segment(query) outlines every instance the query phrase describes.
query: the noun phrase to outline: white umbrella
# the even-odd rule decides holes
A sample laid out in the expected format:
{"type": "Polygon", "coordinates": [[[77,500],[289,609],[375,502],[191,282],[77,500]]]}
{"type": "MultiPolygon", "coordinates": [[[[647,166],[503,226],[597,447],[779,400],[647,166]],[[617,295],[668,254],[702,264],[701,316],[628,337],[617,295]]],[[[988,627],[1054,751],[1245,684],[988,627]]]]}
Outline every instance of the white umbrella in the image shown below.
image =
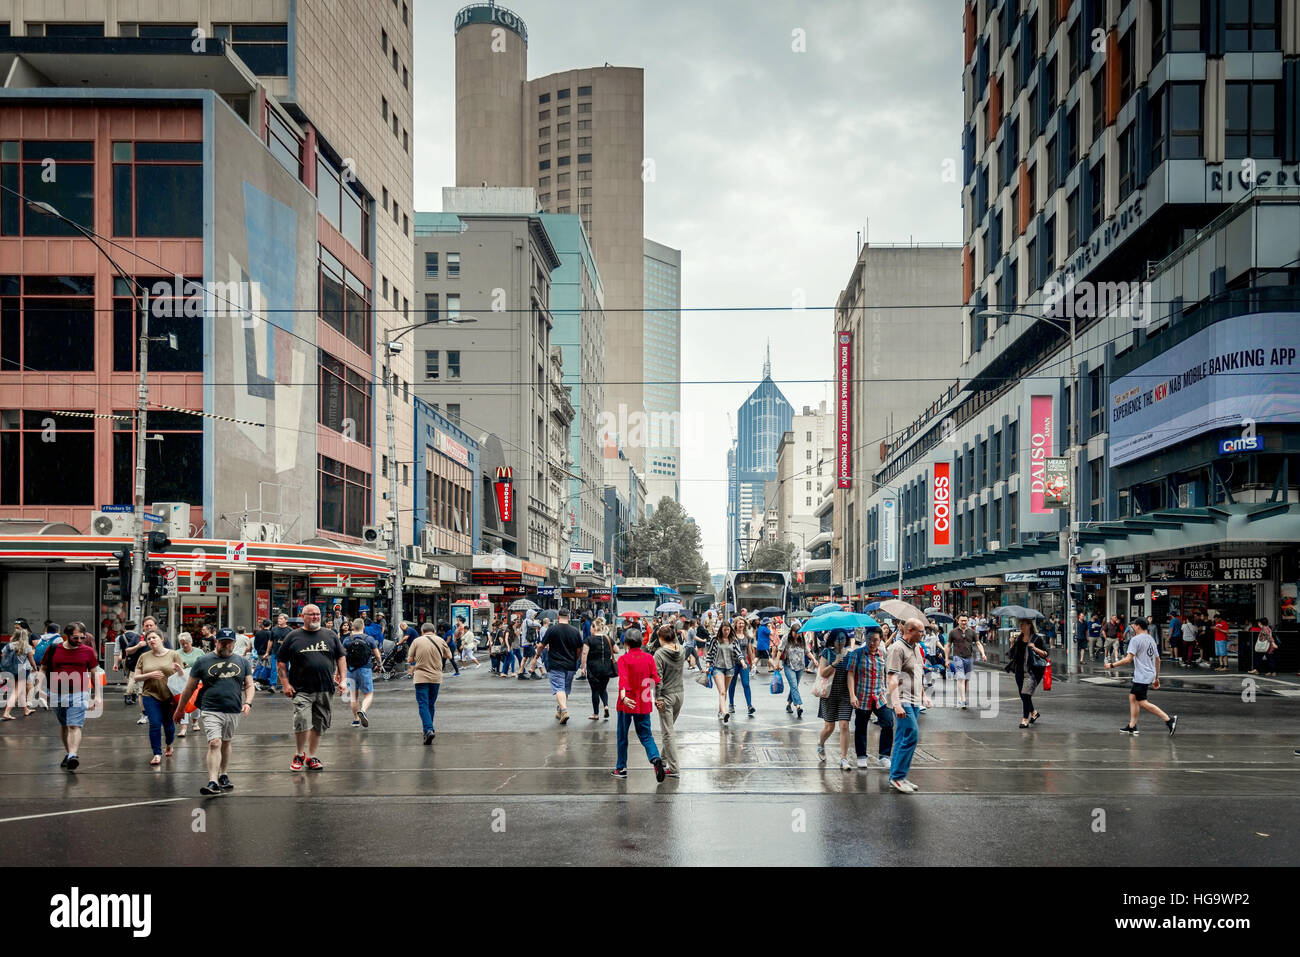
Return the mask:
{"type": "Polygon", "coordinates": [[[680,612],[685,608],[681,603],[671,601],[660,604],[656,609],[657,612],[669,613],[680,612]]]}
{"type": "Polygon", "coordinates": [[[910,618],[915,618],[924,622],[926,615],[914,605],[897,599],[891,599],[880,602],[878,610],[899,621],[904,621],[910,618]]]}
{"type": "Polygon", "coordinates": [[[541,607],[527,598],[519,598],[513,602],[508,606],[508,610],[513,612],[524,611],[536,611],[541,607]]]}

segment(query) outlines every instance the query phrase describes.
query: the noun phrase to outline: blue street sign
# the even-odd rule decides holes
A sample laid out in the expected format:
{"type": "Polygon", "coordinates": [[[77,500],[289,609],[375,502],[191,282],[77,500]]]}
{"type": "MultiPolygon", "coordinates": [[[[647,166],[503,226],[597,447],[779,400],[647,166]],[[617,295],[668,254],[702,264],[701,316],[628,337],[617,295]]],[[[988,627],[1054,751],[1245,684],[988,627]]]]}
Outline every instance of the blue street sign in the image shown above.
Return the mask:
{"type": "Polygon", "coordinates": [[[151,513],[145,512],[143,514],[144,520],[160,524],[166,520],[163,517],[155,515],[151,513]]]}
{"type": "Polygon", "coordinates": [[[104,505],[100,507],[100,511],[108,513],[133,513],[135,508],[131,505],[104,505]]]}

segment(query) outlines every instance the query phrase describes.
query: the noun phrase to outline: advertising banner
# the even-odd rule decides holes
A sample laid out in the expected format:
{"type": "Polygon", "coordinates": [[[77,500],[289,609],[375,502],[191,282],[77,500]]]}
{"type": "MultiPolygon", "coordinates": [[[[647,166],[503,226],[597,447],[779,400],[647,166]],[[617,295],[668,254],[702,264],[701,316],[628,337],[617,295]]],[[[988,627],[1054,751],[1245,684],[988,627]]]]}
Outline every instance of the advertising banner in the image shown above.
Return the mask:
{"type": "Polygon", "coordinates": [[[590,550],[585,550],[571,549],[569,559],[569,571],[572,573],[592,573],[594,565],[594,552],[590,550]]]}
{"type": "Polygon", "coordinates": [[[929,558],[954,557],[952,473],[952,462],[950,454],[946,457],[933,460],[931,464],[931,477],[929,489],[929,527],[927,549],[929,558]]]}
{"type": "Polygon", "coordinates": [[[1019,433],[1021,446],[1016,452],[1021,472],[1019,498],[1019,532],[1053,532],[1058,530],[1060,521],[1057,509],[1048,504],[1047,485],[1047,460],[1058,455],[1060,450],[1056,431],[1057,411],[1057,397],[1060,391],[1060,380],[1035,380],[1033,387],[1025,390],[1022,401],[1019,433]]]}
{"type": "Polygon", "coordinates": [[[1051,456],[1045,459],[1045,480],[1044,503],[1048,509],[1067,509],[1071,507],[1072,497],[1068,458],[1051,456]]]}
{"type": "Polygon", "coordinates": [[[848,332],[838,332],[837,337],[837,411],[836,415],[837,467],[837,488],[846,489],[851,487],[852,463],[851,436],[851,408],[852,386],[851,372],[852,334],[848,332]]]}
{"type": "Polygon", "coordinates": [[[503,525],[513,522],[512,468],[507,467],[498,467],[497,472],[497,478],[494,487],[498,516],[503,525]]]}
{"type": "Polygon", "coordinates": [[[895,499],[886,499],[881,503],[879,529],[880,536],[877,550],[879,571],[898,570],[897,540],[898,536],[897,503],[895,499]]]}
{"type": "Polygon", "coordinates": [[[1297,351],[1300,340],[1300,320],[1295,313],[1262,313],[1224,319],[1196,333],[1116,381],[1110,388],[1107,420],[1110,467],[1118,466],[1214,429],[1248,429],[1248,423],[1300,422],[1300,381],[1297,351]]]}

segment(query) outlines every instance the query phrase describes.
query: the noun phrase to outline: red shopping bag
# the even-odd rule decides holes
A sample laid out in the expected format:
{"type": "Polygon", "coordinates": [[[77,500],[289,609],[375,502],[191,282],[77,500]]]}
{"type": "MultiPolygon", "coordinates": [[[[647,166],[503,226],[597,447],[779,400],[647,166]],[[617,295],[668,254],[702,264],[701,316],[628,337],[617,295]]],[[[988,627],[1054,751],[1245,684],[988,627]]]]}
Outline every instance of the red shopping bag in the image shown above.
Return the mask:
{"type": "Polygon", "coordinates": [[[1045,691],[1050,691],[1052,686],[1052,668],[1050,660],[1049,660],[1046,665],[1043,677],[1043,687],[1045,691]]]}

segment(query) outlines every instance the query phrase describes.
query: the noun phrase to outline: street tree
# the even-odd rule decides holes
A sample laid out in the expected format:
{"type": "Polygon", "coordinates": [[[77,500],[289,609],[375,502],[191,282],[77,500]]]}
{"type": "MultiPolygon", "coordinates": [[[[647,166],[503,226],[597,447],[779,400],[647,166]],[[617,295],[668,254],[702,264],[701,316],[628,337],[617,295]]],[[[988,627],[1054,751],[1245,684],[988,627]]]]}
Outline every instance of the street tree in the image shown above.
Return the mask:
{"type": "Polygon", "coordinates": [[[651,577],[666,584],[689,581],[707,581],[707,566],[700,553],[700,530],[682,506],[670,497],[666,496],[660,500],[651,516],[638,522],[627,534],[627,549],[623,572],[630,577],[651,577]]]}
{"type": "Polygon", "coordinates": [[[793,571],[799,547],[794,543],[789,541],[765,541],[756,546],[751,553],[748,564],[749,569],[754,570],[793,571]]]}

